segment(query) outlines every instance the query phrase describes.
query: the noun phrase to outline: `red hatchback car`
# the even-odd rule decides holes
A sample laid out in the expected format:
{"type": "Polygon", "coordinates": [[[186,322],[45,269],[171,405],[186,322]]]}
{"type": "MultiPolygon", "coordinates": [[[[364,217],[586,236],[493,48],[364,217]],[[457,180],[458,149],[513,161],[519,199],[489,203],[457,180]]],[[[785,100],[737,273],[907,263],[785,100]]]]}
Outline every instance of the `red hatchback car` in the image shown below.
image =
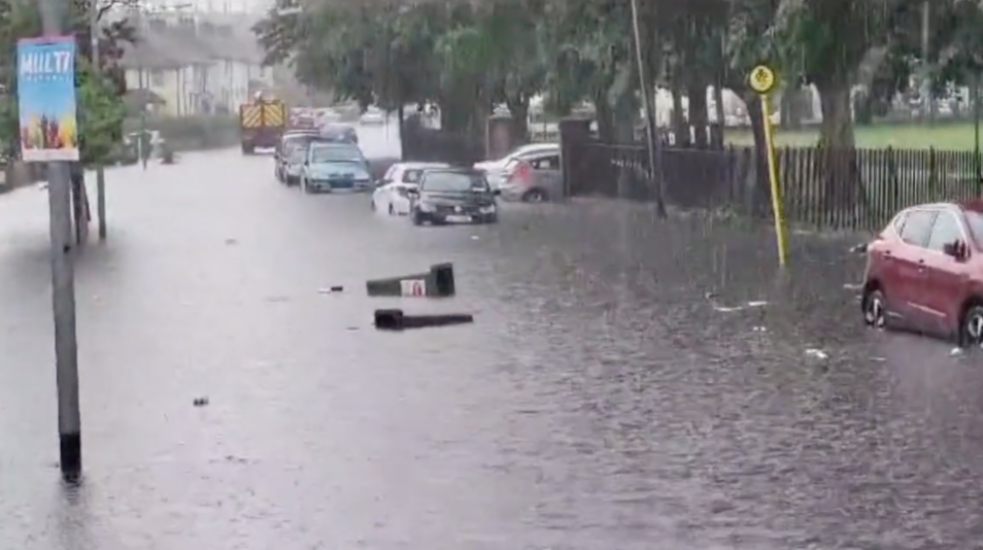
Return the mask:
{"type": "Polygon", "coordinates": [[[864,321],[868,325],[882,327],[897,327],[958,340],[962,346],[983,345],[983,202],[929,204],[912,207],[900,212],[872,243],[866,245],[867,259],[862,305],[864,321]]]}

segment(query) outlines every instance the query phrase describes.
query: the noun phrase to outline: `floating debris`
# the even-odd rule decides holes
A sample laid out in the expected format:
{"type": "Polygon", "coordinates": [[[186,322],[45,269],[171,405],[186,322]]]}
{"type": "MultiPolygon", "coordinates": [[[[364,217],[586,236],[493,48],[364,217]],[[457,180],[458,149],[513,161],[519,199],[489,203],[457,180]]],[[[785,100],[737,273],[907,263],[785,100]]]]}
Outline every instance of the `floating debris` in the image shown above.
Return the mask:
{"type": "Polygon", "coordinates": [[[767,301],[751,301],[739,306],[723,306],[715,304],[713,305],[714,311],[727,313],[763,307],[767,305],[767,301]]]}
{"type": "Polygon", "coordinates": [[[828,359],[828,354],[820,349],[813,348],[809,348],[805,350],[805,356],[813,358],[823,360],[828,359]]]}
{"type": "Polygon", "coordinates": [[[857,291],[862,290],[864,285],[862,284],[847,283],[843,285],[843,289],[850,291],[857,291]]]}
{"type": "Polygon", "coordinates": [[[209,403],[209,399],[206,397],[198,397],[193,400],[193,405],[196,407],[200,407],[207,406],[209,403]]]}
{"type": "Polygon", "coordinates": [[[343,286],[339,285],[334,285],[336,286],[331,286],[326,288],[322,288],[317,291],[321,294],[327,294],[340,293],[344,290],[343,286]]]}
{"type": "Polygon", "coordinates": [[[965,353],[963,349],[964,348],[956,347],[950,351],[950,356],[960,356],[964,354],[965,353]]]}
{"type": "Polygon", "coordinates": [[[471,240],[478,240],[481,238],[477,235],[473,235],[469,238],[471,238],[471,240]]]}

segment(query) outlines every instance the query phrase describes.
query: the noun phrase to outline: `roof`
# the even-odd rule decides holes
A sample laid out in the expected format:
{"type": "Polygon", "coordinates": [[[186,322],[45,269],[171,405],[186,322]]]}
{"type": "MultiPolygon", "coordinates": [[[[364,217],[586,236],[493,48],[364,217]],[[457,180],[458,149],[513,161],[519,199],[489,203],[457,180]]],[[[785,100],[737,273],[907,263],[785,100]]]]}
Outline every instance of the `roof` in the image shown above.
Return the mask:
{"type": "Polygon", "coordinates": [[[439,162],[400,162],[393,165],[398,168],[407,169],[441,168],[449,168],[450,164],[439,162]]]}

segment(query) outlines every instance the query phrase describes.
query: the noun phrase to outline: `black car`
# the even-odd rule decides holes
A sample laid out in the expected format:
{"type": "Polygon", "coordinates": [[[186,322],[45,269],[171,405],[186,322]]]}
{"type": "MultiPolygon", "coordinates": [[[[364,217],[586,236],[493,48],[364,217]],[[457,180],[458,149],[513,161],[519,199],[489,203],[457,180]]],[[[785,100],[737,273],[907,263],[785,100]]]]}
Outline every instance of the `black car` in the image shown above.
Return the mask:
{"type": "Polygon", "coordinates": [[[411,202],[411,220],[416,225],[427,223],[436,224],[459,223],[496,223],[498,219],[498,208],[496,197],[500,192],[490,188],[483,172],[468,168],[436,168],[424,172],[416,188],[409,191],[411,202]]]}

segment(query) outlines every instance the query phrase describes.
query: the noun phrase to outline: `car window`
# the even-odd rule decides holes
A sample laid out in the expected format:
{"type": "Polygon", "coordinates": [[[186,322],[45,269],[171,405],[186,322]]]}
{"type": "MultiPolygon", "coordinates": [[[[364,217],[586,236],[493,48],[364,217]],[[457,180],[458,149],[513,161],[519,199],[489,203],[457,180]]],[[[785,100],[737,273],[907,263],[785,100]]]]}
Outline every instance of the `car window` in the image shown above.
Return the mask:
{"type": "Polygon", "coordinates": [[[965,217],[972,237],[978,246],[983,246],[983,215],[979,212],[967,210],[965,213],[965,217]]]}
{"type": "Polygon", "coordinates": [[[392,181],[398,169],[398,165],[391,165],[387,170],[384,175],[382,179],[392,181]]]}
{"type": "Polygon", "coordinates": [[[560,160],[559,155],[549,155],[551,156],[540,157],[528,160],[529,162],[534,169],[541,170],[556,170],[560,169],[560,160]]]}
{"type": "Polygon", "coordinates": [[[402,182],[407,183],[418,183],[424,171],[423,169],[411,169],[407,170],[403,173],[402,182]]]}
{"type": "Polygon", "coordinates": [[[489,191],[490,189],[483,175],[479,173],[451,172],[430,172],[422,183],[422,190],[427,191],[446,192],[489,191]]]}
{"type": "Polygon", "coordinates": [[[932,226],[937,215],[937,211],[931,210],[913,210],[908,213],[901,233],[901,237],[904,242],[912,245],[924,247],[928,242],[932,226]]]}
{"type": "Polygon", "coordinates": [[[964,238],[962,228],[956,216],[949,212],[940,212],[933,225],[927,247],[928,249],[942,252],[944,249],[944,245],[953,243],[964,238]]]}
{"type": "Polygon", "coordinates": [[[360,150],[356,147],[341,145],[319,145],[310,149],[310,159],[312,163],[337,162],[342,162],[349,161],[360,162],[364,160],[360,150]]]}

